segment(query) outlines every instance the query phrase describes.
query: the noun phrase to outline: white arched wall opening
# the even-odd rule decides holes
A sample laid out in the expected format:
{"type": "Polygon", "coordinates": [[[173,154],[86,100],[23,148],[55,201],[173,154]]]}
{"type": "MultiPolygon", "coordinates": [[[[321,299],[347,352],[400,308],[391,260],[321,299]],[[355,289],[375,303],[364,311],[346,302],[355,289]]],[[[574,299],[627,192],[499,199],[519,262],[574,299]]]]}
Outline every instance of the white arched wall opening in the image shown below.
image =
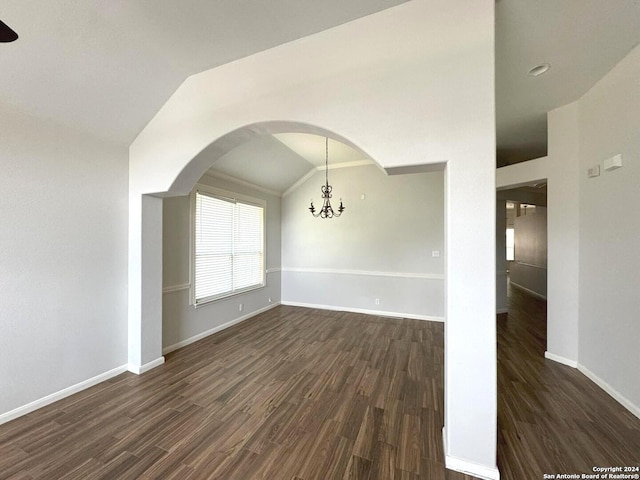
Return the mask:
{"type": "Polygon", "coordinates": [[[447,466],[485,478],[499,478],[496,462],[497,419],[496,382],[495,289],[495,149],[493,0],[456,3],[445,0],[416,0],[187,78],[130,147],[129,266],[129,362],[131,371],[142,372],[162,362],[162,196],[186,194],[211,163],[201,164],[197,154],[208,148],[222,152],[251,135],[298,126],[318,125],[321,133],[338,132],[341,140],[366,153],[388,172],[445,167],[445,318],[445,427],[444,444],[447,466]]]}

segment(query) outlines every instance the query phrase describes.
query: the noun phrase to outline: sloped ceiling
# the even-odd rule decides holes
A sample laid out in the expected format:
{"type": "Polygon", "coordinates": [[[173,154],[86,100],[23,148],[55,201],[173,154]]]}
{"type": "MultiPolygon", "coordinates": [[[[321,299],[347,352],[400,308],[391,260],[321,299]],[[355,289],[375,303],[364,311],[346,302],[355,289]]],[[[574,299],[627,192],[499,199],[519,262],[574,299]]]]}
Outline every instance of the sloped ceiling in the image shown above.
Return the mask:
{"type": "MultiPolygon", "coordinates": [[[[183,81],[191,75],[258,52],[400,4],[407,0],[268,0],[181,0],[143,0],[75,1],[5,0],[0,7],[0,18],[21,36],[16,42],[0,44],[0,107],[45,119],[127,147],[183,81]]],[[[640,0],[496,0],[496,99],[498,164],[505,165],[546,154],[546,112],[576,100],[640,42],[640,0]],[[552,64],[549,72],[539,77],[528,77],[527,70],[543,61],[552,64]]],[[[314,165],[320,161],[317,153],[299,155],[314,165]]],[[[268,170],[289,170],[289,163],[268,170]]],[[[285,137],[279,140],[295,152],[285,137]]],[[[283,162],[290,162],[290,155],[286,153],[283,162]]]]}
{"type": "Polygon", "coordinates": [[[191,75],[402,3],[407,0],[232,0],[87,0],[77,1],[3,0],[0,6],[0,18],[21,36],[16,42],[0,44],[0,103],[10,108],[128,146],[184,80],[191,75]]]}
{"type": "MultiPolygon", "coordinates": [[[[325,167],[325,137],[303,133],[285,133],[287,134],[265,135],[252,140],[232,150],[215,162],[206,174],[236,179],[265,188],[277,194],[281,195],[300,180],[325,167]]],[[[329,169],[356,164],[370,164],[374,162],[352,148],[333,139],[329,139],[329,169]]]]}

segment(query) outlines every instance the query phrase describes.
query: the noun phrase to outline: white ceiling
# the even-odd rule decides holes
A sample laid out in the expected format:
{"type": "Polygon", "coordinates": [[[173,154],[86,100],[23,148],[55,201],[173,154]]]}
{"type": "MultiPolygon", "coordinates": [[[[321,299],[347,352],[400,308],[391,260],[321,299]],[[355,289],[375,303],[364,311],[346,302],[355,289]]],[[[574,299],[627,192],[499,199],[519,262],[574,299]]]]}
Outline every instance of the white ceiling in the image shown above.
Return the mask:
{"type": "MultiPolygon", "coordinates": [[[[262,135],[235,148],[219,158],[206,174],[214,176],[236,179],[265,188],[276,194],[282,194],[292,186],[305,177],[325,168],[325,137],[304,133],[284,133],[286,134],[262,135]]],[[[329,139],[329,169],[353,165],[372,164],[372,160],[363,157],[361,153],[346,145],[333,139],[329,139]]],[[[200,155],[210,154],[205,150],[200,155]]]]}
{"type": "Polygon", "coordinates": [[[584,94],[640,41],[640,0],[497,0],[496,5],[496,105],[498,164],[513,163],[546,155],[546,112],[576,100],[584,94]],[[527,72],[534,66],[545,62],[551,64],[551,69],[545,74],[538,77],[527,76],[527,72]]]}
{"type": "MultiPolygon", "coordinates": [[[[0,45],[0,105],[55,122],[128,146],[174,91],[190,75],[407,1],[403,0],[269,0],[198,0],[74,1],[4,0],[0,6],[0,18],[21,36],[17,42],[0,45]]],[[[640,0],[497,0],[496,5],[496,92],[498,163],[516,162],[546,153],[546,112],[577,99],[640,42],[640,0]],[[552,63],[550,72],[534,79],[525,73],[540,62],[552,63]]],[[[300,173],[308,165],[322,163],[323,148],[312,145],[295,146],[296,138],[278,137],[292,152],[275,155],[280,148],[273,138],[263,141],[268,155],[256,146],[245,149],[256,154],[261,166],[248,165],[240,171],[222,162],[219,167],[248,177],[266,179],[275,171],[300,173]],[[281,165],[266,164],[282,157],[281,165]]]]}
{"type": "MultiPolygon", "coordinates": [[[[284,133],[282,134],[275,134],[274,137],[287,147],[295,152],[316,167],[324,167],[326,154],[326,138],[321,136],[301,133],[284,133]]],[[[330,165],[341,164],[360,161],[365,159],[361,153],[350,147],[333,139],[329,139],[328,146],[328,152],[330,165]]]]}
{"type": "Polygon", "coordinates": [[[406,0],[147,0],[49,0],[3,0],[0,4],[0,18],[21,36],[16,42],[0,45],[0,103],[35,116],[46,118],[128,146],[178,87],[188,76],[402,3],[406,0]]]}

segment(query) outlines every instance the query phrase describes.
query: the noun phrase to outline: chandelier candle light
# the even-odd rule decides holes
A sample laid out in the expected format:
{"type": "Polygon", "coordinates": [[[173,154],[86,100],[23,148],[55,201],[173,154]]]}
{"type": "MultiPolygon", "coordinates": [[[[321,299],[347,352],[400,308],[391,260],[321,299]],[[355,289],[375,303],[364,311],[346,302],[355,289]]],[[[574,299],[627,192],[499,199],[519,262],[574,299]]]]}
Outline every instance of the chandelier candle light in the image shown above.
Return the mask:
{"type": "Polygon", "coordinates": [[[309,209],[314,217],[326,218],[339,217],[345,209],[342,203],[342,199],[341,198],[337,213],[334,211],[330,203],[332,188],[329,184],[328,179],[328,137],[326,137],[326,146],[325,153],[326,151],[325,164],[325,184],[321,188],[323,201],[323,205],[317,214],[312,199],[309,209]]]}

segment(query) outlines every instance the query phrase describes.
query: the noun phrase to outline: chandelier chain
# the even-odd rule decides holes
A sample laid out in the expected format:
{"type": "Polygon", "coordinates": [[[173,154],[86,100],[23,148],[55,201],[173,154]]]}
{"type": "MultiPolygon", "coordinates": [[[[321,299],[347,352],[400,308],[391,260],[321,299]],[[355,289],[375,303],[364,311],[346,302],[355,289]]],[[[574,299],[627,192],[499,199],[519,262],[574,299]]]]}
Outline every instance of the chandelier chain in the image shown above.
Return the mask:
{"type": "Polygon", "coordinates": [[[337,212],[333,210],[330,201],[332,194],[332,187],[329,183],[328,178],[328,137],[326,137],[325,148],[325,184],[321,186],[323,205],[317,214],[312,199],[309,209],[314,217],[327,218],[339,217],[345,209],[341,200],[337,212]]]}

